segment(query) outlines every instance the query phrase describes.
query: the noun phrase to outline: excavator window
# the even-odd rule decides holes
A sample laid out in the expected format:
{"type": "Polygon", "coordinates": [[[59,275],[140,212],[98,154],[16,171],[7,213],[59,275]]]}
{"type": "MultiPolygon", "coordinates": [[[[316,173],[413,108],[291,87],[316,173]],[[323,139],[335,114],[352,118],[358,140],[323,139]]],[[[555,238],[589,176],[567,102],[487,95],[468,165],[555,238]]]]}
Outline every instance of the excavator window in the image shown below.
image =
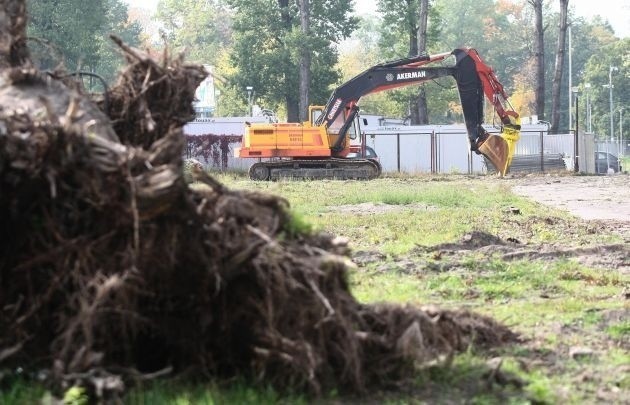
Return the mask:
{"type": "MultiPolygon", "coordinates": [[[[339,114],[331,124],[327,131],[330,135],[338,135],[345,122],[344,114],[339,114]]],[[[360,123],[356,117],[348,128],[347,132],[347,136],[352,140],[357,139],[359,132],[358,128],[360,123]]]]}
{"type": "Polygon", "coordinates": [[[342,127],[344,123],[344,119],[343,114],[339,114],[335,119],[330,125],[330,126],[327,130],[328,133],[332,135],[337,135],[342,127]]]}
{"type": "Polygon", "coordinates": [[[358,118],[354,120],[352,124],[348,129],[348,135],[351,140],[356,140],[359,132],[357,129],[359,123],[358,118]]]}
{"type": "Polygon", "coordinates": [[[322,115],[324,106],[311,106],[309,107],[310,117],[310,122],[312,126],[315,126],[315,124],[318,118],[322,115]]]}

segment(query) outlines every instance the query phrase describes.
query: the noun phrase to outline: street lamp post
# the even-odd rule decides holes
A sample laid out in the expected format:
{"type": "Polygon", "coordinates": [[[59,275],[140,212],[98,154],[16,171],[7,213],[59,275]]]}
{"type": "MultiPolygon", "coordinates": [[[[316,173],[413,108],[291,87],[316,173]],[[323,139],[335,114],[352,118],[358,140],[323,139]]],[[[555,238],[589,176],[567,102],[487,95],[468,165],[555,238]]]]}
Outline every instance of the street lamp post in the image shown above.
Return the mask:
{"type": "Polygon", "coordinates": [[[612,76],[612,72],[618,70],[618,68],[610,65],[609,70],[609,85],[608,83],[609,90],[609,94],[610,116],[610,138],[611,142],[614,141],[614,131],[613,108],[613,93],[612,76]]]}
{"type": "Polygon", "coordinates": [[[625,154],[625,150],[626,150],[625,146],[623,143],[623,108],[619,108],[619,146],[620,148],[619,155],[622,156],[625,154]]]}
{"type": "Polygon", "coordinates": [[[251,86],[247,86],[246,89],[248,97],[248,110],[249,116],[251,116],[253,115],[252,106],[252,99],[253,87],[251,86]]]}
{"type": "Polygon", "coordinates": [[[573,85],[572,81],[573,77],[573,69],[571,65],[571,52],[572,48],[571,43],[571,23],[568,24],[569,44],[569,132],[573,126],[572,122],[573,116],[573,107],[572,103],[573,99],[573,85]]]}
{"type": "Polygon", "coordinates": [[[575,97],[575,119],[574,142],[574,170],[577,174],[579,171],[579,162],[578,158],[579,154],[578,145],[579,118],[579,104],[578,89],[579,88],[575,87],[571,89],[575,97]]]}
{"type": "Polygon", "coordinates": [[[589,83],[585,83],[584,88],[585,86],[586,102],[586,109],[588,133],[592,133],[591,109],[590,98],[590,92],[591,84],[589,83]]]}

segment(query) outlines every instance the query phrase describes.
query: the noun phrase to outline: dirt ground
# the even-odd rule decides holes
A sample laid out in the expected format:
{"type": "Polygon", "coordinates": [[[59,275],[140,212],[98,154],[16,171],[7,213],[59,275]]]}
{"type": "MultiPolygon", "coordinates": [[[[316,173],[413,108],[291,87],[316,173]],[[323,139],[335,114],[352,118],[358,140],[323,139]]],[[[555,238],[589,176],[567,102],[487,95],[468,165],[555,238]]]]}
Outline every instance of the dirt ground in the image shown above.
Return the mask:
{"type": "Polygon", "coordinates": [[[511,188],[516,194],[530,198],[540,203],[567,210],[575,215],[585,219],[616,220],[623,222],[630,222],[630,175],[613,175],[609,176],[590,176],[526,177],[514,180],[515,185],[511,188]]]}
{"type": "Polygon", "coordinates": [[[598,176],[530,176],[508,179],[512,184],[511,189],[515,194],[529,198],[539,203],[568,211],[574,215],[586,220],[598,220],[622,235],[630,242],[630,176],[621,174],[622,175],[598,176]]]}

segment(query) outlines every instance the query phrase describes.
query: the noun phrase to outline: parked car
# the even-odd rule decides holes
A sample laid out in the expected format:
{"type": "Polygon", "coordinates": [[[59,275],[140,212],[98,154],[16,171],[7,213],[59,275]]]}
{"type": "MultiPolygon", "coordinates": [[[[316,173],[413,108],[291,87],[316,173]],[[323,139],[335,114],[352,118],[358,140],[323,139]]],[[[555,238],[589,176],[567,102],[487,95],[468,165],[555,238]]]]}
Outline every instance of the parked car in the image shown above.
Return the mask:
{"type": "Polygon", "coordinates": [[[618,173],[622,171],[621,163],[617,156],[607,152],[597,151],[595,154],[595,170],[597,174],[607,174],[609,171],[609,167],[614,173],[618,173]]]}

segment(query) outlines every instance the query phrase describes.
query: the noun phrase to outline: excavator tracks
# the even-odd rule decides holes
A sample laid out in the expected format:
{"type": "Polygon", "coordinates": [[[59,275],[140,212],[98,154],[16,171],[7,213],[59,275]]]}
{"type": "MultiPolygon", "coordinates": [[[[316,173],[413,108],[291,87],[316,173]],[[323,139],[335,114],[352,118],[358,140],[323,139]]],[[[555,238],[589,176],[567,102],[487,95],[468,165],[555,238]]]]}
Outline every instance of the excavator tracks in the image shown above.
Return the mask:
{"type": "Polygon", "coordinates": [[[344,180],[348,179],[369,180],[379,177],[382,169],[378,161],[370,159],[333,159],[308,160],[304,159],[270,161],[256,163],[249,168],[249,175],[252,180],[261,181],[287,179],[333,179],[344,180]]]}

